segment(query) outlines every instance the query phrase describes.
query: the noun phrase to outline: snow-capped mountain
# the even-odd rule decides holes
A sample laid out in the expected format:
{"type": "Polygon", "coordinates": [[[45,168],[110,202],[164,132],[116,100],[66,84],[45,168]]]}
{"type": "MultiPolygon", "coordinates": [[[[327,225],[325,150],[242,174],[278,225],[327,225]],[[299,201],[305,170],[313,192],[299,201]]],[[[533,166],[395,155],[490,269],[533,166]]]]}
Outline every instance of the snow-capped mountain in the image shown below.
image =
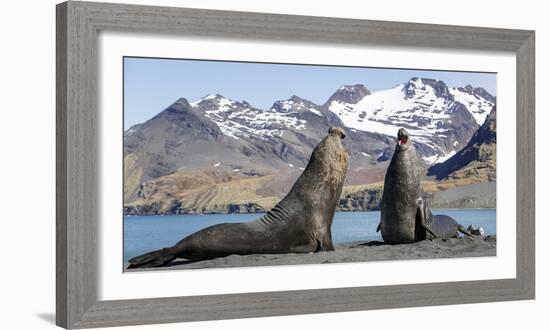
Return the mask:
{"type": "Polygon", "coordinates": [[[321,105],[296,96],[274,102],[268,109],[259,109],[244,101],[235,101],[218,94],[211,94],[190,103],[185,98],[181,98],[149,120],[131,127],[124,133],[125,177],[125,199],[130,200],[140,194],[140,185],[145,182],[181,171],[214,168],[219,172],[245,176],[258,176],[285,171],[298,171],[306,166],[312,149],[326,134],[330,126],[342,126],[348,132],[344,144],[351,156],[347,183],[356,184],[369,180],[383,179],[383,167],[376,164],[391,158],[395,145],[395,135],[399,127],[407,128],[412,137],[419,155],[427,164],[438,163],[450,158],[465,146],[479,126],[479,121],[485,118],[497,100],[483,89],[469,86],[449,89],[443,82],[429,79],[414,78],[389,90],[372,92],[362,85],[343,85],[321,105]]]}
{"type": "MultiPolygon", "coordinates": [[[[278,100],[268,109],[257,109],[245,101],[238,102],[216,94],[211,94],[189,104],[195,109],[218,126],[223,134],[234,139],[256,138],[264,140],[268,138],[282,137],[285,131],[299,132],[314,129],[320,129],[328,124],[342,125],[352,132],[378,134],[393,138],[400,127],[405,127],[414,139],[420,157],[430,164],[442,162],[451,157],[467,143],[477,128],[481,125],[496,102],[495,98],[482,88],[475,88],[471,86],[450,88],[442,81],[423,78],[414,78],[393,88],[386,90],[371,92],[363,85],[346,85],[339,88],[323,106],[297,96],[293,96],[286,100],[278,100]]],[[[382,150],[368,156],[384,160],[391,156],[394,147],[390,145],[388,150],[382,150]]],[[[127,137],[140,128],[140,124],[132,127],[124,133],[127,137]]]]}
{"type": "Polygon", "coordinates": [[[428,175],[434,175],[438,180],[445,179],[457,179],[475,181],[496,181],[496,145],[497,141],[496,132],[497,127],[496,118],[496,105],[480,127],[474,134],[468,144],[461,150],[444,162],[431,166],[428,170],[428,175]]]}
{"type": "Polygon", "coordinates": [[[320,116],[324,115],[318,110],[319,106],[308,100],[299,97],[293,94],[289,99],[285,100],[279,100],[275,102],[272,106],[269,111],[279,113],[287,113],[291,114],[294,113],[298,113],[308,111],[320,116]]]}
{"type": "Polygon", "coordinates": [[[456,101],[466,106],[475,118],[477,123],[481,126],[493,107],[496,103],[496,98],[490,94],[483,88],[473,88],[470,84],[465,87],[454,87],[450,89],[450,92],[456,101]]]}
{"type": "MultiPolygon", "coordinates": [[[[318,141],[324,137],[330,126],[345,126],[343,122],[334,114],[327,110],[325,106],[319,105],[295,95],[285,100],[277,100],[267,111],[255,108],[245,101],[239,102],[226,98],[220,95],[208,95],[190,104],[193,108],[215,123],[225,135],[236,140],[242,139],[246,141],[253,139],[266,141],[270,139],[283,140],[295,145],[300,145],[307,141],[308,146],[314,147],[318,141]]],[[[376,155],[381,154],[390,143],[391,139],[382,137],[367,131],[358,131],[352,129],[349,133],[351,137],[344,142],[354,153],[376,159],[376,155]]],[[[343,87],[332,96],[343,95],[343,87]]],[[[347,98],[351,98],[348,93],[347,98]]]]}
{"type": "MultiPolygon", "coordinates": [[[[245,101],[238,102],[213,93],[191,103],[184,98],[180,98],[167,108],[146,122],[131,127],[125,132],[124,141],[125,169],[125,195],[129,201],[139,195],[139,187],[143,182],[168,175],[176,171],[214,168],[218,170],[254,176],[285,171],[298,171],[306,166],[312,150],[327,133],[330,126],[344,126],[337,117],[320,106],[295,96],[288,99],[275,102],[269,110],[262,110],[255,108],[245,101]]],[[[367,132],[349,132],[345,142],[352,155],[351,163],[357,168],[363,168],[374,161],[373,155],[377,155],[387,148],[393,142],[390,138],[367,132]]]]}
{"type": "MultiPolygon", "coordinates": [[[[293,96],[286,100],[281,100],[277,101],[267,110],[255,108],[245,101],[240,102],[232,100],[218,94],[210,94],[194,102],[190,103],[190,105],[216,124],[224,134],[235,139],[254,137],[264,139],[271,137],[281,137],[285,130],[306,130],[306,124],[309,128],[313,121],[325,119],[326,115],[323,111],[322,107],[308,100],[303,99],[297,96],[293,96]]],[[[131,132],[136,128],[132,127],[131,132]]]]}
{"type": "Polygon", "coordinates": [[[356,104],[360,101],[366,96],[372,94],[364,85],[360,84],[355,85],[345,85],[340,87],[328,100],[325,104],[325,106],[334,104],[332,103],[351,104],[356,104]]]}
{"type": "MultiPolygon", "coordinates": [[[[326,105],[328,109],[339,117],[346,127],[362,131],[375,132],[391,136],[401,127],[405,127],[413,137],[419,153],[424,160],[429,163],[441,162],[450,157],[467,143],[474,132],[485,119],[497,100],[482,88],[473,88],[469,85],[463,88],[448,88],[444,82],[437,80],[421,78],[413,78],[407,82],[390,89],[365,94],[361,99],[353,98],[349,100],[336,98],[331,98],[326,105]]],[[[346,90],[353,89],[346,85],[346,90]]]]}

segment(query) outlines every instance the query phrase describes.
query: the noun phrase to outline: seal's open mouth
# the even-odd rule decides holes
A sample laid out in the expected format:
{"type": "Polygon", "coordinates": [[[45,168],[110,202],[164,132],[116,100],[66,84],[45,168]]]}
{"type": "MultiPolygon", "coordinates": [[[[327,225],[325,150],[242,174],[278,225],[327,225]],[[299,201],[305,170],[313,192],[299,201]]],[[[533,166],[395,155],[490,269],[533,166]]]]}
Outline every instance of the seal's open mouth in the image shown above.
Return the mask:
{"type": "Polygon", "coordinates": [[[397,137],[398,143],[399,145],[403,145],[407,144],[409,136],[407,131],[403,128],[400,128],[398,131],[397,137]]]}

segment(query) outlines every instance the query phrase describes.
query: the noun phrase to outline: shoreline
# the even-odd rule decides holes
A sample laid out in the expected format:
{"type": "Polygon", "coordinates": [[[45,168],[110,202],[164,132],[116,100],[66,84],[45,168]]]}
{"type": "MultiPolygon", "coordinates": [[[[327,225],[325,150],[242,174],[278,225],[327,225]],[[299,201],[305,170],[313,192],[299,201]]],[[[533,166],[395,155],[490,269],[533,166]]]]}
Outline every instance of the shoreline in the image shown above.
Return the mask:
{"type": "Polygon", "coordinates": [[[379,241],[363,241],[335,244],[335,251],[327,251],[305,254],[266,254],[230,255],[225,257],[193,262],[183,259],[177,259],[167,266],[154,268],[132,269],[127,269],[128,264],[124,264],[124,272],[157,271],[191,269],[221,268],[267,266],[322,264],[357,262],[386,261],[395,261],[450,258],[489,257],[496,256],[496,236],[487,236],[473,239],[463,237],[459,238],[428,240],[407,244],[390,245],[379,241]]]}
{"type": "MultiPolygon", "coordinates": [[[[124,214],[124,217],[143,216],[186,216],[191,215],[195,216],[200,215],[232,215],[255,214],[264,214],[268,212],[244,212],[242,213],[191,213],[175,214],[171,213],[151,214],[124,214]]],[[[432,208],[432,212],[434,210],[495,210],[495,207],[488,207],[466,208],[457,208],[445,207],[443,208],[432,208]]],[[[380,212],[379,208],[378,210],[339,210],[335,213],[350,213],[373,212],[380,212]]]]}

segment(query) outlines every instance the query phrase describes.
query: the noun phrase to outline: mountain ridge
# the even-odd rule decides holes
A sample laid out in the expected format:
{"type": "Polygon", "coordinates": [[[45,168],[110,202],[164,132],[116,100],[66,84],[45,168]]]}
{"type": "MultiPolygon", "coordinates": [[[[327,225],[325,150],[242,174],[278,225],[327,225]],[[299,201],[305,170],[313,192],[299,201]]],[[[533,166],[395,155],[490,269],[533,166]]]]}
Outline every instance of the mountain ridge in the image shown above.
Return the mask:
{"type": "MultiPolygon", "coordinates": [[[[209,94],[193,102],[181,97],[147,121],[132,126],[124,132],[124,204],[146,203],[154,198],[157,202],[163,198],[173,199],[178,189],[159,189],[157,195],[146,195],[146,191],[159,184],[166,186],[166,178],[179,176],[181,185],[186,186],[185,180],[193,180],[187,174],[201,170],[217,170],[223,172],[228,181],[236,181],[279,174],[285,183],[296,177],[307,164],[311,151],[326,134],[330,126],[343,126],[348,134],[343,142],[351,156],[346,185],[357,185],[383,180],[386,161],[392,157],[397,129],[365,130],[347,125],[351,118],[365,122],[375,118],[374,123],[392,126],[396,123],[412,129],[412,137],[424,167],[448,159],[466,145],[479,126],[474,115],[482,115],[491,98],[482,89],[465,86],[462,91],[448,87],[441,81],[414,77],[406,83],[396,86],[391,94],[405,107],[398,109],[378,109],[368,105],[369,98],[375,97],[379,100],[379,92],[372,92],[363,84],[345,85],[336,90],[323,104],[317,104],[294,94],[286,100],[276,100],[269,109],[257,109],[245,100],[235,101],[218,94],[209,94]],[[468,106],[456,101],[456,95],[468,100],[468,106]],[[332,107],[336,104],[348,115],[342,115],[332,107]]],[[[259,210],[267,204],[259,204],[245,207],[259,210]]],[[[277,196],[288,187],[276,184],[279,188],[277,196]]]]}
{"type": "Polygon", "coordinates": [[[496,181],[496,105],[487,117],[484,123],[474,134],[468,144],[454,155],[444,162],[431,166],[428,170],[428,175],[433,175],[438,180],[453,178],[456,179],[470,177],[480,177],[489,181],[496,181]]]}

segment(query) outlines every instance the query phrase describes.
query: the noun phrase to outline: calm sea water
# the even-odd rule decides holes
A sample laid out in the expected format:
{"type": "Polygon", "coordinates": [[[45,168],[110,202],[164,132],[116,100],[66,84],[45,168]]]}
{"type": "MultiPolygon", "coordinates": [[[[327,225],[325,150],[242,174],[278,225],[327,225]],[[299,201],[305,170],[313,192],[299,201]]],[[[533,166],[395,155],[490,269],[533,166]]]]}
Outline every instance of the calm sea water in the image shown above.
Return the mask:
{"type": "MultiPolygon", "coordinates": [[[[256,214],[234,214],[154,216],[126,216],[124,220],[124,261],[149,251],[173,245],[182,238],[206,227],[219,223],[232,223],[252,221],[264,215],[256,212],[256,214]]],[[[333,243],[340,243],[356,241],[381,240],[381,236],[376,231],[380,218],[380,211],[370,211],[368,212],[336,212],[332,228],[333,243]]],[[[496,209],[432,209],[433,214],[445,214],[450,216],[466,227],[471,224],[484,227],[486,235],[496,235],[496,209]]]]}

